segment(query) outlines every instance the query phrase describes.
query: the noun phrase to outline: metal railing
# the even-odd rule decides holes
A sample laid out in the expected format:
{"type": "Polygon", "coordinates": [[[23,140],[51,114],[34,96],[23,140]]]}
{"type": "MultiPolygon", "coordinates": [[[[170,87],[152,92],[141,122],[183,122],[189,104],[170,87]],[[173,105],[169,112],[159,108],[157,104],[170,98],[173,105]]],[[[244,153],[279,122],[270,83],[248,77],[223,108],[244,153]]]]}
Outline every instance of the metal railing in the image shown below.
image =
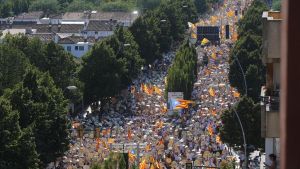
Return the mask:
{"type": "Polygon", "coordinates": [[[280,107],[280,97],[278,96],[264,96],[266,97],[262,97],[262,101],[265,103],[266,111],[267,112],[275,112],[279,111],[280,107]]]}

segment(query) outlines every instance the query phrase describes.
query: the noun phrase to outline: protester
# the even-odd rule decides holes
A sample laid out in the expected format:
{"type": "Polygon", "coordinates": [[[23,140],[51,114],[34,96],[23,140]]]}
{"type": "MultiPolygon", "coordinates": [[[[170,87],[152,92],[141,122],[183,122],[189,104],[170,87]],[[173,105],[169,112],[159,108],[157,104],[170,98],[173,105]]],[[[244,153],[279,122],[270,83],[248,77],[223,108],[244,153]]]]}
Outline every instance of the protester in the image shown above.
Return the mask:
{"type": "MultiPolygon", "coordinates": [[[[152,65],[146,66],[134,81],[129,91],[122,92],[120,96],[114,98],[111,104],[104,105],[104,112],[102,112],[101,121],[97,114],[89,114],[85,117],[75,118],[77,122],[86,128],[82,138],[78,138],[77,130],[72,130],[72,144],[70,144],[70,150],[66,152],[63,161],[64,168],[87,168],[92,164],[96,162],[101,162],[108,156],[110,151],[132,152],[135,156],[136,162],[137,148],[119,147],[114,147],[115,143],[127,144],[130,143],[139,143],[142,145],[139,150],[140,162],[144,160],[145,166],[158,165],[164,168],[173,168],[177,169],[185,168],[186,162],[193,161],[196,166],[204,165],[210,167],[219,167],[222,161],[226,161],[231,154],[227,145],[222,142],[219,135],[219,129],[222,124],[220,119],[223,111],[227,109],[228,103],[232,104],[236,102],[238,98],[234,90],[230,87],[228,79],[228,73],[229,67],[228,62],[231,40],[225,40],[223,38],[220,45],[208,45],[203,48],[197,48],[199,63],[203,60],[204,52],[208,57],[208,65],[199,66],[196,81],[192,94],[192,100],[200,101],[200,103],[186,110],[177,116],[171,116],[165,111],[166,101],[163,95],[165,87],[165,79],[167,71],[175,56],[174,52],[165,53],[162,59],[157,61],[152,65]],[[100,137],[95,140],[93,132],[96,128],[100,128],[100,137]]],[[[225,14],[235,9],[236,4],[234,0],[228,0],[224,7],[214,11],[217,17],[214,18],[216,24],[225,23],[232,24],[236,21],[234,17],[229,17],[225,14]]],[[[200,22],[205,24],[210,24],[210,16],[200,22]]],[[[235,27],[230,34],[237,32],[235,27]]],[[[79,126],[74,124],[74,128],[79,126]]]]}

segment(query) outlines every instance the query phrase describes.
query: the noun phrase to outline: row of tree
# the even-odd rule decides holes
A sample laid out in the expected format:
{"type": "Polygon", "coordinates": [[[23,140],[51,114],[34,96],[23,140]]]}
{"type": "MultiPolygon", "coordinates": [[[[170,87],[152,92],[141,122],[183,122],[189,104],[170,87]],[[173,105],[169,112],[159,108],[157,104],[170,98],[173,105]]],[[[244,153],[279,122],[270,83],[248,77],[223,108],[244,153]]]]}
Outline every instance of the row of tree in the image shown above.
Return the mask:
{"type": "Polygon", "coordinates": [[[238,32],[239,38],[234,46],[231,50],[229,64],[230,64],[229,75],[229,79],[231,86],[235,87],[242,95],[242,97],[238,103],[222,114],[222,118],[223,126],[220,131],[222,140],[233,147],[243,145],[243,139],[241,129],[236,116],[235,115],[235,111],[237,112],[241,120],[245,133],[248,147],[263,148],[263,140],[260,135],[260,128],[261,122],[259,101],[260,99],[260,91],[261,87],[265,82],[265,67],[262,62],[262,48],[261,50],[262,42],[262,15],[263,11],[267,10],[266,4],[258,0],[254,0],[252,4],[245,14],[244,18],[239,21],[238,26],[238,32]],[[245,76],[247,87],[245,85],[241,68],[245,72],[245,76]],[[247,95],[245,94],[247,89],[247,95]]]}
{"type": "Polygon", "coordinates": [[[80,71],[80,78],[84,85],[85,102],[89,104],[93,103],[97,106],[99,99],[103,105],[112,97],[117,95],[121,89],[125,89],[139,73],[144,64],[151,64],[156,60],[161,58],[163,52],[169,51],[173,42],[183,40],[186,27],[188,21],[196,20],[197,16],[196,10],[193,1],[187,1],[183,3],[180,0],[167,3],[161,3],[160,6],[152,10],[149,10],[141,16],[127,29],[120,27],[116,29],[113,36],[107,38],[95,44],[89,53],[83,57],[82,69],[80,71]],[[184,8],[188,6],[188,10],[184,8]]]}
{"type": "MultiPolygon", "coordinates": [[[[43,11],[47,14],[53,14],[70,11],[98,10],[109,11],[131,11],[134,9],[138,8],[141,12],[155,9],[163,3],[169,3],[169,0],[104,0],[106,1],[98,0],[0,0],[0,17],[6,17],[19,14],[23,12],[34,11],[43,11]]],[[[183,4],[192,2],[196,8],[198,13],[201,14],[205,13],[208,9],[208,5],[222,1],[220,0],[191,0],[181,1],[175,0],[183,4]]]]}
{"type": "Polygon", "coordinates": [[[61,47],[52,42],[48,43],[42,43],[37,39],[30,39],[25,36],[12,36],[8,35],[3,41],[0,47],[0,129],[0,168],[6,169],[15,168],[42,168],[50,162],[54,161],[64,153],[68,149],[69,141],[69,123],[67,120],[67,101],[63,95],[66,87],[75,81],[77,65],[73,57],[69,54],[61,47]]]}
{"type": "Polygon", "coordinates": [[[197,73],[197,55],[196,51],[194,47],[189,45],[189,42],[187,41],[180,47],[176,54],[175,59],[172,65],[169,69],[168,72],[166,90],[165,96],[167,96],[167,92],[183,92],[184,94],[184,98],[186,99],[190,99],[193,88],[193,85],[196,79],[197,73]]]}

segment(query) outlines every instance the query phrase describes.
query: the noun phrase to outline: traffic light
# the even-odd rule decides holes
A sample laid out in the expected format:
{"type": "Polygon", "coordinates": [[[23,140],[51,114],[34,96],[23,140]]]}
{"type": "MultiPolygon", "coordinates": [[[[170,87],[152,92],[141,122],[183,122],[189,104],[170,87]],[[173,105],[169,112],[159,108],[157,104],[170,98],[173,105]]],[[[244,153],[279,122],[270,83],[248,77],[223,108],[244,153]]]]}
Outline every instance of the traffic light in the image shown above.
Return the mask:
{"type": "Polygon", "coordinates": [[[226,39],[229,39],[229,35],[230,37],[229,32],[229,25],[226,25],[225,29],[226,35],[226,39]]]}

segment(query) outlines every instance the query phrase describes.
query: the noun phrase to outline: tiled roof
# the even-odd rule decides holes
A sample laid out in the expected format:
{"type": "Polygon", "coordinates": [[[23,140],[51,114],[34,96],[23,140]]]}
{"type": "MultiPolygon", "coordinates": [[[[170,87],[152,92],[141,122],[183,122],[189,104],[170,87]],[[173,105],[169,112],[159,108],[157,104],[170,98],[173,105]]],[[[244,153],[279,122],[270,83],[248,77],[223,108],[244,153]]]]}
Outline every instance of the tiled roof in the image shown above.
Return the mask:
{"type": "Polygon", "coordinates": [[[85,19],[84,15],[85,16],[86,15],[82,12],[66,12],[62,17],[62,19],[67,20],[74,20],[85,19]]]}
{"type": "Polygon", "coordinates": [[[36,25],[37,33],[49,33],[53,32],[58,33],[79,33],[83,30],[84,26],[85,25],[75,24],[66,24],[56,25],[40,24],[41,25],[36,25]]]}
{"type": "Polygon", "coordinates": [[[134,20],[139,16],[136,14],[134,14],[130,12],[104,12],[100,11],[102,12],[93,13],[75,12],[68,12],[63,15],[62,19],[65,20],[82,20],[86,19],[97,20],[118,20],[116,21],[126,20],[131,21],[129,20],[134,20]]]}
{"type": "Polygon", "coordinates": [[[96,13],[92,13],[90,17],[90,19],[101,20],[110,20],[110,19],[119,21],[122,20],[135,20],[137,17],[137,15],[133,14],[130,12],[98,12],[96,13]]]}
{"type": "Polygon", "coordinates": [[[115,21],[104,21],[94,20],[90,20],[89,22],[86,30],[89,31],[113,31],[115,27],[117,24],[117,22],[115,21]]]}
{"type": "MultiPolygon", "coordinates": [[[[58,43],[61,44],[75,44],[79,42],[85,42],[85,38],[81,36],[70,36],[68,37],[59,39],[58,43]]],[[[87,39],[86,37],[86,42],[94,43],[99,40],[101,39],[99,38],[98,40],[93,37],[88,37],[87,39]]]]}
{"type": "Polygon", "coordinates": [[[43,34],[31,34],[27,35],[28,37],[35,38],[39,38],[41,41],[45,42],[49,42],[54,40],[55,34],[51,33],[47,33],[43,34]]]}

